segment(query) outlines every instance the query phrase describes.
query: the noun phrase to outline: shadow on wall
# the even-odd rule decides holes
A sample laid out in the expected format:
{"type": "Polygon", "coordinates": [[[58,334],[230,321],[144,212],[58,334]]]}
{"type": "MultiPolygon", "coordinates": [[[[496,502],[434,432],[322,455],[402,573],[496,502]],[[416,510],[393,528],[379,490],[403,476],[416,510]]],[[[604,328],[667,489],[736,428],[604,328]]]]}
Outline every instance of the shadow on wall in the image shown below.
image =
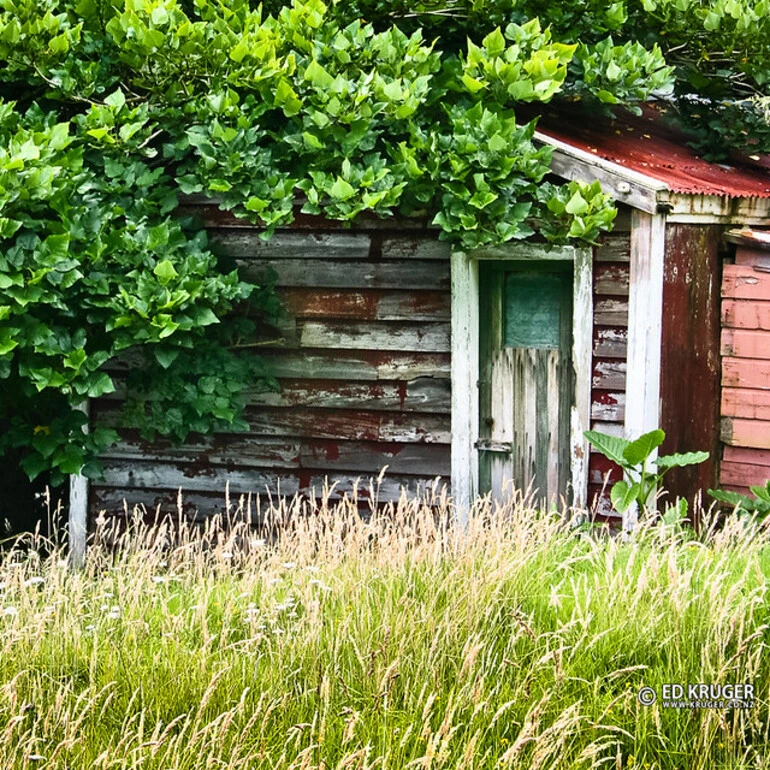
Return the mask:
{"type": "Polygon", "coordinates": [[[43,537],[50,537],[63,534],[67,522],[64,513],[67,509],[68,489],[66,485],[56,488],[49,488],[47,475],[43,474],[31,482],[19,465],[19,456],[13,452],[7,452],[0,463],[0,542],[19,534],[38,530],[43,537]]]}

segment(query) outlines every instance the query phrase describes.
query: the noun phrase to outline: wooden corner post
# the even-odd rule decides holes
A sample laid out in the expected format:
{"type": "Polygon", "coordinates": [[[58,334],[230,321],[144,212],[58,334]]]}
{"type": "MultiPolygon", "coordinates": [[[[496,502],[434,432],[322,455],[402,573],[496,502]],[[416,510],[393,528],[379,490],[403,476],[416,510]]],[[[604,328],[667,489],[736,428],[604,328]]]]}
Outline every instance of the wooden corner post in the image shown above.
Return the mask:
{"type": "MultiPolygon", "coordinates": [[[[650,214],[635,209],[632,213],[628,334],[626,405],[624,431],[627,438],[635,438],[660,426],[660,381],[666,216],[661,214],[650,214]]],[[[636,511],[624,516],[624,528],[632,528],[635,523],[636,511]]]]}
{"type": "MultiPolygon", "coordinates": [[[[70,475],[69,515],[68,520],[69,554],[70,566],[75,569],[81,569],[85,563],[87,526],[89,481],[82,473],[70,475]]],[[[87,399],[78,407],[88,418],[90,410],[87,399]]],[[[88,422],[84,427],[84,432],[88,432],[88,422]]]]}
{"type": "Polygon", "coordinates": [[[469,510],[476,493],[477,459],[474,447],[478,429],[478,263],[462,251],[454,251],[451,258],[451,323],[452,345],[451,376],[451,485],[458,523],[464,526],[468,524],[469,510]]]}

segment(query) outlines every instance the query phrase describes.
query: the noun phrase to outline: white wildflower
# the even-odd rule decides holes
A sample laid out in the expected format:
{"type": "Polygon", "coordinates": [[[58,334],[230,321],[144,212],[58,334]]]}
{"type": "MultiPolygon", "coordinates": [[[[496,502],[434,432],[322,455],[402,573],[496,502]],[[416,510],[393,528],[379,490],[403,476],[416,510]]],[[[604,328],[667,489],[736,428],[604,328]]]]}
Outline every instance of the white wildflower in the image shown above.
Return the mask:
{"type": "Polygon", "coordinates": [[[31,586],[43,584],[46,580],[40,576],[33,576],[24,582],[25,587],[29,587],[31,586]]]}
{"type": "Polygon", "coordinates": [[[229,551],[223,551],[221,555],[222,555],[222,558],[227,559],[232,559],[233,557],[233,553],[229,551]]]}
{"type": "Polygon", "coordinates": [[[158,575],[152,577],[152,579],[155,584],[162,584],[166,582],[166,578],[162,576],[156,576],[158,575]]]}
{"type": "Polygon", "coordinates": [[[294,562],[285,562],[280,565],[285,569],[290,570],[296,567],[296,563],[294,562]]]}
{"type": "Polygon", "coordinates": [[[305,568],[306,571],[312,573],[316,573],[320,571],[319,567],[315,565],[307,565],[305,568]]]}
{"type": "Polygon", "coordinates": [[[266,545],[266,541],[267,540],[263,539],[254,538],[250,540],[250,546],[253,548],[261,548],[266,545]]]}
{"type": "Polygon", "coordinates": [[[12,606],[8,606],[3,609],[3,613],[5,616],[14,617],[18,615],[18,609],[12,606]]]}

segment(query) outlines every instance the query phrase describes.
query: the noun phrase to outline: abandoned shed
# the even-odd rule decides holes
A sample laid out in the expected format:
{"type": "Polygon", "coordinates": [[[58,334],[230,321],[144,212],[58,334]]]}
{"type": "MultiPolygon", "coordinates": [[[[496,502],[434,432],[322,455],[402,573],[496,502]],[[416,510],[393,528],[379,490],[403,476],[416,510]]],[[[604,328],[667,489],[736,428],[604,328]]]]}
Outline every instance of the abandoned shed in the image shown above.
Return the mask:
{"type": "MultiPolygon", "coordinates": [[[[334,495],[346,495],[361,478],[360,497],[385,464],[389,468],[378,487],[379,501],[396,499],[402,487],[417,493],[437,480],[450,486],[462,508],[478,493],[507,494],[512,487],[534,489],[546,505],[562,494],[571,505],[597,505],[601,514],[611,513],[600,492],[607,473],[617,473],[601,456],[590,452],[582,433],[587,428],[632,436],[660,426],[668,433],[663,451],[709,450],[709,462],[671,473],[671,493],[691,496],[719,483],[738,490],[770,476],[770,252],[760,228],[770,227],[770,168],[748,158],[729,165],[710,164],[692,154],[682,137],[666,127],[660,110],[648,110],[642,117],[583,127],[563,114],[543,114],[538,137],[554,147],[553,172],[562,178],[597,179],[618,202],[617,226],[595,246],[549,247],[535,239],[471,253],[451,252],[424,220],[364,221],[352,229],[306,216],[265,243],[256,228],[204,201],[185,204],[203,217],[212,239],[253,279],[274,271],[287,316],[280,343],[261,351],[281,385],[279,392],[253,393],[248,410],[249,432],[193,440],[181,447],[159,442],[149,446],[129,431],[104,457],[104,479],[90,483],[74,477],[72,515],[81,525],[100,511],[118,515],[132,505],[176,511],[180,493],[186,511],[203,515],[223,509],[226,486],[232,502],[243,496],[319,494],[325,483],[334,484],[334,495]]],[[[108,398],[91,403],[92,422],[110,422],[120,404],[108,398]]]]}

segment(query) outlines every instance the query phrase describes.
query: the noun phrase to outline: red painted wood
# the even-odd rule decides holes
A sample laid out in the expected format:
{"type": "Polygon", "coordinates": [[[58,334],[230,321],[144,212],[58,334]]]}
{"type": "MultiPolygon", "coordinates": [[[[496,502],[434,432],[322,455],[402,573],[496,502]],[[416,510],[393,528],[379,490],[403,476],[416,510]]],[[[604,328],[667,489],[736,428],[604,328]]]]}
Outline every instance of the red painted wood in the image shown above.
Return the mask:
{"type": "Polygon", "coordinates": [[[722,391],[721,406],[721,413],[723,417],[737,417],[749,419],[770,420],[770,390],[757,390],[742,388],[723,387],[722,391]]]}
{"type": "Polygon", "coordinates": [[[722,361],[722,382],[723,386],[766,390],[770,388],[770,361],[762,361],[725,357],[722,361]]]}
{"type": "Polygon", "coordinates": [[[770,300],[770,273],[756,270],[753,266],[735,265],[725,265],[722,286],[722,296],[727,298],[738,299],[763,300],[770,300]]]}
{"type": "Polygon", "coordinates": [[[722,307],[723,326],[740,329],[749,329],[770,330],[770,301],[723,299],[722,307]]]}
{"type": "Polygon", "coordinates": [[[727,486],[739,486],[748,487],[754,485],[764,485],[770,477],[770,468],[763,465],[751,465],[744,463],[727,462],[723,461],[721,466],[720,475],[720,485],[727,486]]]}
{"type": "Polygon", "coordinates": [[[754,419],[732,418],[722,418],[721,438],[725,443],[735,446],[763,449],[770,449],[770,421],[763,421],[754,419]]]}
{"type": "Polygon", "coordinates": [[[770,360],[770,331],[735,329],[726,328],[722,330],[721,343],[721,352],[723,356],[732,356],[744,358],[770,360]]]}
{"type": "Polygon", "coordinates": [[[736,251],[735,260],[735,264],[740,265],[757,266],[770,267],[770,253],[765,249],[754,249],[743,246],[739,246],[736,251]]]}
{"type": "Polygon", "coordinates": [[[285,288],[277,292],[290,313],[299,318],[351,319],[362,320],[428,320],[441,321],[450,319],[450,292],[426,291],[343,290],[331,290],[308,288],[285,288]]]}
{"type": "Polygon", "coordinates": [[[717,479],[717,460],[719,452],[720,322],[719,277],[721,262],[719,254],[721,231],[718,226],[669,225],[666,230],[666,248],[664,268],[663,315],[661,350],[661,426],[666,432],[666,440],[660,454],[705,450],[711,454],[709,460],[703,464],[671,471],[666,477],[665,486],[671,499],[680,496],[691,499],[699,492],[714,487],[717,479]]]}
{"type": "Polygon", "coordinates": [[[724,447],[723,460],[725,462],[744,463],[752,465],[765,466],[770,468],[770,450],[752,449],[739,447],[728,446],[724,447]]]}

